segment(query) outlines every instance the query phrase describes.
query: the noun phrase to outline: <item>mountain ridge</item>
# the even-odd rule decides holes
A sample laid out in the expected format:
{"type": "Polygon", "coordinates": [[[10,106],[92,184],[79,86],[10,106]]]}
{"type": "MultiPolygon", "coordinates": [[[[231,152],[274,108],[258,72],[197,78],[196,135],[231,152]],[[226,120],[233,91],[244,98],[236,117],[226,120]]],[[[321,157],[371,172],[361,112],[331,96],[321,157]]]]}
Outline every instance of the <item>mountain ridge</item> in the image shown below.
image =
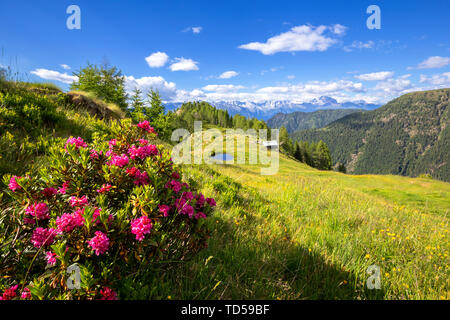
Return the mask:
{"type": "Polygon", "coordinates": [[[352,113],[366,111],[363,109],[322,109],[311,112],[305,112],[299,111],[286,114],[284,113],[277,113],[267,121],[268,126],[272,128],[280,128],[283,126],[287,129],[288,133],[292,133],[296,131],[317,128],[321,128],[332,122],[352,113]]]}
{"type": "MultiPolygon", "coordinates": [[[[299,111],[308,112],[313,112],[322,109],[355,109],[372,110],[378,108],[379,105],[368,103],[362,100],[355,102],[345,102],[339,103],[333,98],[326,96],[322,96],[309,102],[303,102],[299,103],[287,100],[268,100],[260,102],[242,101],[235,100],[233,101],[226,101],[222,100],[218,101],[205,101],[219,109],[227,110],[232,115],[239,114],[246,117],[255,118],[266,121],[276,114],[279,113],[290,113],[299,111]]],[[[177,109],[185,102],[168,102],[166,105],[166,109],[172,111],[177,109]]]]}
{"type": "Polygon", "coordinates": [[[411,176],[417,176],[421,174],[429,174],[434,178],[450,182],[450,114],[450,88],[425,91],[420,91],[406,94],[389,102],[385,105],[375,110],[350,114],[329,124],[323,128],[298,131],[292,134],[293,140],[317,141],[322,140],[329,146],[333,161],[343,163],[347,168],[347,172],[358,174],[397,174],[411,176]]]}

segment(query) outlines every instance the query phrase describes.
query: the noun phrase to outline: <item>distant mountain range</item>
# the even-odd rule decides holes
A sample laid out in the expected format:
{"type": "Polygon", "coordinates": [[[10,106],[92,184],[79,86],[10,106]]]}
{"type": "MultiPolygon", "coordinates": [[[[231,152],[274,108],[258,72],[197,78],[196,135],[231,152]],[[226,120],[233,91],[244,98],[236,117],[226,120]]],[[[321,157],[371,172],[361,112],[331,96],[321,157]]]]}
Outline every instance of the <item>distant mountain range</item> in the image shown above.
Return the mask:
{"type": "Polygon", "coordinates": [[[318,141],[322,140],[329,146],[333,161],[343,163],[347,168],[347,172],[359,174],[371,173],[380,174],[397,174],[411,176],[415,176],[425,173],[430,174],[435,178],[450,182],[450,89],[434,90],[409,93],[391,101],[377,110],[353,113],[331,123],[323,128],[298,131],[292,134],[294,140],[318,141]]]}
{"type": "Polygon", "coordinates": [[[312,112],[307,112],[279,113],[270,118],[267,123],[270,128],[280,128],[283,126],[287,129],[288,133],[292,133],[296,131],[309,129],[320,128],[324,127],[332,122],[352,113],[364,111],[363,109],[326,109],[312,112]]]}
{"type": "MultiPolygon", "coordinates": [[[[206,101],[217,108],[227,110],[232,115],[239,114],[248,117],[253,117],[262,120],[267,120],[279,113],[290,113],[298,111],[311,112],[323,109],[355,109],[372,110],[378,108],[380,105],[371,104],[364,101],[348,102],[339,103],[334,98],[323,96],[310,102],[300,103],[295,103],[291,101],[279,100],[275,100],[260,102],[236,101],[206,101]]],[[[166,103],[166,110],[174,110],[179,108],[182,104],[180,101],[175,103],[166,103]]]]}

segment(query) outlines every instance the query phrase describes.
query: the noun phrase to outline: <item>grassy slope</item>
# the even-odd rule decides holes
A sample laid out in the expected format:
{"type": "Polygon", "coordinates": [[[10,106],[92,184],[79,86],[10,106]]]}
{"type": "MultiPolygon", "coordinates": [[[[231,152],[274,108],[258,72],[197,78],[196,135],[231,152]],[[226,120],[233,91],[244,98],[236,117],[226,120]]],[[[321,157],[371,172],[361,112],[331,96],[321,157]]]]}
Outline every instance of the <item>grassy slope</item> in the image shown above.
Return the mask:
{"type": "Polygon", "coordinates": [[[160,288],[159,296],[163,298],[167,295],[180,298],[245,299],[255,298],[306,299],[449,299],[449,244],[448,216],[450,205],[450,185],[440,181],[393,176],[367,175],[358,176],[318,171],[281,155],[279,174],[272,176],[260,176],[259,166],[233,165],[192,166],[188,171],[201,182],[203,191],[218,198],[218,209],[214,217],[209,221],[213,230],[209,245],[196,259],[166,274],[165,288],[160,288]],[[374,264],[381,268],[382,290],[371,291],[365,288],[367,267],[374,264]]]}
{"type": "MultiPolygon", "coordinates": [[[[315,298],[344,299],[363,298],[449,298],[448,256],[449,246],[448,215],[450,192],[449,184],[432,180],[370,175],[359,176],[317,171],[281,155],[279,173],[274,176],[260,176],[258,166],[232,165],[186,166],[186,178],[192,177],[208,196],[215,196],[219,205],[214,217],[208,219],[212,232],[208,247],[192,260],[167,266],[165,272],[156,274],[154,283],[136,284],[134,294],[123,298],[164,298],[226,299],[269,298],[292,299],[315,298]],[[382,290],[376,292],[365,290],[366,270],[371,263],[382,267],[382,290]]],[[[64,114],[64,121],[58,124],[58,130],[48,135],[42,132],[44,138],[60,138],[72,135],[88,138],[94,133],[107,129],[107,123],[91,117],[85,110],[77,112],[60,106],[57,111],[64,114]]],[[[6,152],[2,151],[3,160],[18,163],[18,159],[6,159],[6,152]]],[[[14,132],[15,140],[20,138],[20,132],[14,132]]],[[[12,148],[11,155],[17,154],[16,148],[12,148]]]]}
{"type": "MultiPolygon", "coordinates": [[[[20,175],[27,171],[32,163],[40,163],[49,145],[59,140],[63,141],[70,136],[80,136],[89,141],[91,140],[94,133],[102,133],[108,130],[110,119],[100,119],[92,114],[91,109],[73,105],[57,103],[57,96],[62,90],[51,84],[16,82],[10,82],[2,81],[0,85],[0,93],[14,95],[18,97],[27,93],[35,96],[38,102],[38,97],[50,103],[54,103],[55,109],[52,113],[57,120],[50,121],[33,127],[33,130],[27,130],[25,121],[19,125],[7,122],[0,116],[0,178],[6,173],[20,175]]],[[[117,118],[124,118],[124,113],[115,104],[106,104],[91,94],[75,92],[84,96],[86,101],[91,101],[90,105],[106,108],[117,118]]],[[[11,110],[11,106],[3,105],[0,98],[0,111],[11,110]]]]}

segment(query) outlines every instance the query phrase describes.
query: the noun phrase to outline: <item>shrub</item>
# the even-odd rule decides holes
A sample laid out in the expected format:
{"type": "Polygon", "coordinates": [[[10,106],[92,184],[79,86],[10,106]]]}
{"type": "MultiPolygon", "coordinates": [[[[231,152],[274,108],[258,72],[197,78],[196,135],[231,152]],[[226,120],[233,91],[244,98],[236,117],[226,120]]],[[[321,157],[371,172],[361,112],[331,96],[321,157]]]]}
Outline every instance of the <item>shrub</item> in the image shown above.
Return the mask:
{"type": "Polygon", "coordinates": [[[73,74],[78,77],[78,81],[71,83],[71,90],[76,90],[92,92],[98,97],[108,103],[113,103],[119,106],[123,111],[127,111],[127,96],[125,88],[125,77],[117,67],[105,65],[98,66],[96,65],[89,64],[73,74]]]}
{"type": "Polygon", "coordinates": [[[188,259],[207,244],[208,230],[203,220],[211,214],[215,203],[214,199],[206,198],[194,188],[182,181],[180,169],[173,164],[169,154],[162,146],[154,144],[156,134],[146,121],[132,126],[129,120],[112,123],[112,131],[115,138],[109,141],[102,141],[96,137],[90,146],[81,138],[69,138],[64,144],[50,148],[49,165],[33,176],[5,176],[6,192],[15,201],[0,213],[0,274],[0,291],[2,299],[112,299],[120,297],[122,289],[147,277],[155,265],[162,266],[169,261],[180,261],[188,259]],[[72,280],[67,268],[76,263],[80,271],[80,288],[71,290],[67,283],[72,280]]]}

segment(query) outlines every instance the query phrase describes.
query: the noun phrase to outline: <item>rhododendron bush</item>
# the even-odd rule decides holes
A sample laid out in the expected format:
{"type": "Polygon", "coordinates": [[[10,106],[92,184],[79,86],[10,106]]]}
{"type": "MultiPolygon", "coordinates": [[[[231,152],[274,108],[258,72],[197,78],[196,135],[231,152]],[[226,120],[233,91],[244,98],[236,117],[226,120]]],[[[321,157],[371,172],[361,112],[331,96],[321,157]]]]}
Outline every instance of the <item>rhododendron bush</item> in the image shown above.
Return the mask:
{"type": "Polygon", "coordinates": [[[91,145],[79,138],[70,137],[63,146],[54,147],[50,152],[48,165],[34,175],[6,177],[7,192],[15,201],[4,210],[0,217],[3,231],[0,247],[0,299],[111,299],[120,298],[120,290],[124,279],[135,279],[157,265],[161,268],[169,261],[183,261],[205,246],[208,234],[204,219],[210,215],[215,204],[214,199],[207,198],[182,181],[181,171],[172,161],[169,154],[162,145],[154,145],[156,134],[146,121],[133,126],[128,120],[112,124],[113,139],[106,141],[96,138],[91,145]],[[71,289],[68,268],[74,264],[80,268],[80,289],[71,289]]]}

